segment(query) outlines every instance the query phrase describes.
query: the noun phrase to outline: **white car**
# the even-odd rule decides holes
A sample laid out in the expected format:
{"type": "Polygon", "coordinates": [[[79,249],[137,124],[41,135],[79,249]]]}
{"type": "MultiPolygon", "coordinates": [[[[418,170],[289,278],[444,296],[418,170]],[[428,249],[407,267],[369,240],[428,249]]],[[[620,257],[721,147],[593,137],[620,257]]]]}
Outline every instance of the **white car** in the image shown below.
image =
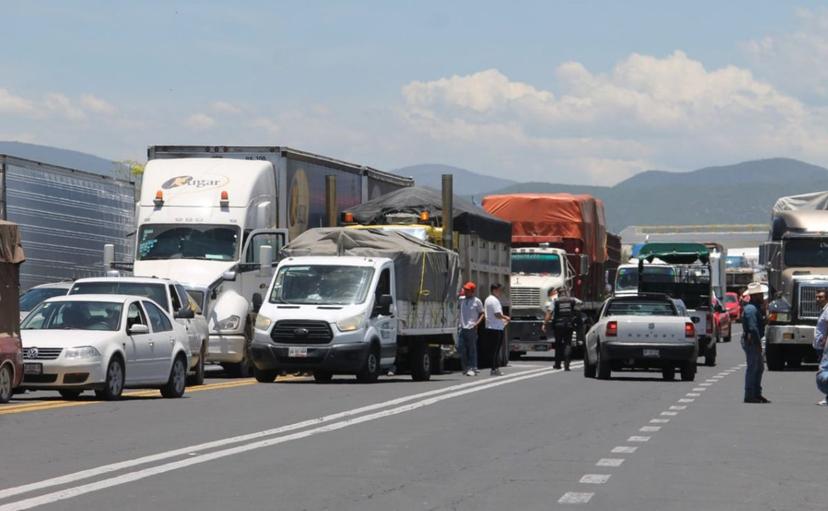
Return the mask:
{"type": "Polygon", "coordinates": [[[192,373],[189,383],[193,385],[200,385],[204,383],[206,358],[208,347],[209,332],[207,320],[203,314],[200,306],[189,294],[183,285],[173,280],[147,277],[101,277],[97,278],[87,278],[76,280],[68,295],[103,294],[115,294],[141,296],[149,298],[158,304],[177,322],[184,326],[187,333],[190,351],[192,355],[190,369],[192,373]]]}
{"type": "Polygon", "coordinates": [[[159,388],[164,397],[173,398],[181,397],[184,393],[190,354],[185,330],[154,302],[145,298],[121,295],[82,295],[51,298],[35,308],[21,326],[24,363],[24,376],[22,388],[33,390],[57,390],[66,399],[77,398],[84,390],[94,390],[98,399],[118,400],[124,388],[159,388]]]}
{"type": "Polygon", "coordinates": [[[639,369],[661,369],[664,379],[674,379],[676,367],[680,370],[682,381],[694,381],[698,348],[695,325],[676,301],[663,294],[638,294],[640,295],[612,297],[604,302],[598,320],[587,333],[584,357],[584,373],[586,377],[597,377],[601,379],[609,379],[612,371],[624,368],[639,369]]]}
{"type": "Polygon", "coordinates": [[[19,296],[19,301],[20,321],[23,321],[30,311],[34,309],[37,305],[50,298],[57,296],[67,295],[73,284],[71,281],[65,281],[59,282],[43,284],[31,288],[19,296]]]}

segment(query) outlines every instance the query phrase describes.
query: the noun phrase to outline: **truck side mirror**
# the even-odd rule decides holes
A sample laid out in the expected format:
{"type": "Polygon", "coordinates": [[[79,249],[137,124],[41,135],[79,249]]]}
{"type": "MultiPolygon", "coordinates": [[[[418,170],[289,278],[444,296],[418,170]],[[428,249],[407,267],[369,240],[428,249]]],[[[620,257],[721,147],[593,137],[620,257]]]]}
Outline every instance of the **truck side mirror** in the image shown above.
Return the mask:
{"type": "Polygon", "coordinates": [[[258,313],[260,310],[263,303],[263,296],[259,293],[255,293],[252,295],[251,302],[252,308],[254,313],[258,313]]]}
{"type": "Polygon", "coordinates": [[[579,273],[581,277],[589,275],[589,270],[590,260],[588,255],[582,254],[579,257],[580,269],[579,273]]]}
{"type": "Polygon", "coordinates": [[[232,271],[225,271],[222,275],[222,279],[226,281],[235,281],[236,279],[236,272],[231,270],[232,271]]]}
{"type": "Polygon", "coordinates": [[[390,315],[390,310],[393,303],[393,297],[389,294],[383,294],[378,297],[375,306],[375,313],[383,315],[390,315]]]}
{"type": "Polygon", "coordinates": [[[272,246],[268,245],[263,245],[259,247],[259,268],[262,273],[269,273],[272,267],[274,250],[272,246]]]}

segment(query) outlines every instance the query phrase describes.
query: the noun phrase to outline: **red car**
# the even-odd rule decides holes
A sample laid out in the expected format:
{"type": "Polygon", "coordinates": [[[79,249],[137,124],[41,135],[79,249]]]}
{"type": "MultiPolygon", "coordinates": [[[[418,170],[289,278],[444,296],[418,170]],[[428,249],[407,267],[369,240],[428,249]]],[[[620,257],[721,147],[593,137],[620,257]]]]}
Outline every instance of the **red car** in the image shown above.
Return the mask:
{"type": "Polygon", "coordinates": [[[732,320],[741,321],[741,308],[738,294],[734,292],[726,292],[724,299],[724,305],[732,320]]]}
{"type": "Polygon", "coordinates": [[[19,289],[19,267],[24,258],[18,226],[12,223],[0,220],[0,282],[4,282],[0,289],[0,403],[7,403],[11,397],[14,388],[20,384],[23,377],[23,360],[22,345],[19,333],[20,320],[18,307],[19,289]]]}
{"type": "Polygon", "coordinates": [[[23,376],[23,362],[22,345],[19,336],[9,336],[4,334],[0,334],[0,403],[5,403],[9,401],[14,389],[21,383],[23,376]]]}
{"type": "Polygon", "coordinates": [[[712,301],[712,307],[713,311],[715,332],[716,341],[730,342],[732,337],[732,331],[731,316],[729,312],[715,297],[712,301]]]}

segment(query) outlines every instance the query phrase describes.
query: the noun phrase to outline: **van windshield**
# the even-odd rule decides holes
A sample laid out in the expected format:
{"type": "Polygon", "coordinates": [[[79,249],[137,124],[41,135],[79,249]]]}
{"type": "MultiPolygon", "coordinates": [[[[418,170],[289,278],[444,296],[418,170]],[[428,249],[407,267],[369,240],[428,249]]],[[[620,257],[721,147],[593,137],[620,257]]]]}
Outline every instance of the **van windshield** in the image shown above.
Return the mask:
{"type": "Polygon", "coordinates": [[[270,303],[347,305],[354,304],[359,304],[365,301],[374,272],[373,268],[349,266],[319,265],[283,266],[278,271],[270,297],[270,303]]]}
{"type": "Polygon", "coordinates": [[[511,253],[511,270],[513,274],[532,274],[555,275],[560,275],[562,270],[561,257],[557,254],[533,253],[511,253]]]}
{"type": "Polygon", "coordinates": [[[191,259],[225,261],[233,261],[238,259],[238,249],[240,237],[240,229],[234,226],[218,225],[206,225],[153,224],[142,226],[139,231],[137,260],[191,259]]]}

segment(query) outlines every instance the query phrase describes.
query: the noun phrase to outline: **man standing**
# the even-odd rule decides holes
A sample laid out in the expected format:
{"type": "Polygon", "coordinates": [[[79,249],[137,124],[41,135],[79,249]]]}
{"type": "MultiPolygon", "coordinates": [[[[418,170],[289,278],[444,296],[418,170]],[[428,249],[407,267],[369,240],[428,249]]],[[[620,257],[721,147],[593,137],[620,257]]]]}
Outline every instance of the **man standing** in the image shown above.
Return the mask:
{"type": "Polygon", "coordinates": [[[562,361],[565,371],[570,371],[571,346],[573,331],[576,324],[577,311],[576,310],[576,300],[567,296],[557,298],[554,306],[553,321],[555,340],[555,360],[554,369],[560,369],[562,361]]]}
{"type": "Polygon", "coordinates": [[[757,283],[751,283],[743,295],[749,297],[749,301],[744,307],[742,321],[743,330],[742,347],[745,352],[747,365],[745,377],[744,403],[771,403],[762,394],[761,382],[763,371],[763,361],[761,340],[764,336],[765,320],[763,309],[763,291],[761,285],[757,283]]]}
{"type": "Polygon", "coordinates": [[[473,282],[467,282],[463,287],[463,296],[460,297],[460,311],[459,315],[460,327],[460,333],[458,341],[458,346],[460,354],[462,370],[466,376],[474,376],[478,373],[477,360],[477,350],[478,328],[484,316],[483,308],[483,304],[480,299],[475,296],[476,286],[473,282]]]}
{"type": "Polygon", "coordinates": [[[486,337],[491,344],[492,356],[491,375],[499,376],[503,374],[499,368],[501,351],[504,339],[504,332],[506,324],[510,321],[509,317],[504,315],[500,298],[502,291],[502,285],[498,283],[493,283],[490,289],[491,293],[485,301],[485,319],[486,337]]]}
{"type": "MultiPolygon", "coordinates": [[[[815,297],[816,303],[821,312],[816,326],[813,347],[818,351],[818,360],[820,360],[820,373],[822,373],[824,363],[822,360],[825,352],[826,336],[828,333],[828,290],[822,289],[817,291],[815,297]]],[[[821,406],[828,406],[828,396],[817,404],[821,406]]],[[[823,391],[824,394],[828,395],[828,392],[823,391]]]]}

